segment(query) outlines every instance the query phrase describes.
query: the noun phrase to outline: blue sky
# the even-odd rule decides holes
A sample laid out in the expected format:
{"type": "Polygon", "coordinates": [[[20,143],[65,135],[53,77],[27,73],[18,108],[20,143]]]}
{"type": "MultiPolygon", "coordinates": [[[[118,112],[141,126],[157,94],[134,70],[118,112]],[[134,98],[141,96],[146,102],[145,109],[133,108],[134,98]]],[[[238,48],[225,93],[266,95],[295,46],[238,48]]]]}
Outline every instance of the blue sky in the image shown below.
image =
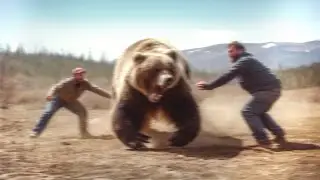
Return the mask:
{"type": "Polygon", "coordinates": [[[59,51],[63,50],[78,55],[82,53],[87,54],[90,50],[95,58],[99,58],[102,52],[111,59],[119,55],[123,49],[135,41],[147,37],[155,37],[167,40],[181,49],[199,47],[236,40],[247,42],[285,41],[298,42],[320,39],[320,21],[315,18],[320,17],[320,11],[316,8],[320,6],[320,1],[314,0],[284,0],[280,1],[272,0],[265,1],[255,0],[226,0],[222,1],[214,0],[165,0],[159,1],[141,0],[13,0],[0,0],[0,45],[9,44],[14,47],[22,43],[28,50],[32,51],[43,46],[53,51],[59,51]]]}

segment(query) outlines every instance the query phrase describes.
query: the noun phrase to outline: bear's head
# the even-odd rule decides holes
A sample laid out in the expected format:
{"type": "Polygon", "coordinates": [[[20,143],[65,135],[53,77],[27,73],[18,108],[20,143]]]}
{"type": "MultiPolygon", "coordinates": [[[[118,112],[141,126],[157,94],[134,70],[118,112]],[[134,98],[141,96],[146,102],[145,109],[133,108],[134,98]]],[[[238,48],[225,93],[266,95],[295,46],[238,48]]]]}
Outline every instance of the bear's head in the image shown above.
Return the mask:
{"type": "Polygon", "coordinates": [[[179,68],[178,61],[179,56],[175,50],[168,50],[164,53],[154,52],[144,52],[146,53],[140,52],[136,53],[133,57],[133,61],[134,65],[129,76],[129,82],[132,86],[143,94],[147,97],[149,101],[154,103],[159,102],[166,91],[171,88],[175,86],[181,77],[179,68]]]}

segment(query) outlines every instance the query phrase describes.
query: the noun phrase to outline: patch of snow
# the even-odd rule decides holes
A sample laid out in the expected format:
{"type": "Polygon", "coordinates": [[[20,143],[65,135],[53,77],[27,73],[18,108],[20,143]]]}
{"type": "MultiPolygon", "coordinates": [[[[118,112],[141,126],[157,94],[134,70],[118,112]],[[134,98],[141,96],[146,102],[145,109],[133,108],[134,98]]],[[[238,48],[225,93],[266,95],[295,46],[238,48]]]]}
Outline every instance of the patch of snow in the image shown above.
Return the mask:
{"type": "Polygon", "coordinates": [[[189,54],[190,54],[200,51],[199,49],[195,49],[197,50],[192,50],[186,52],[189,54]]]}
{"type": "Polygon", "coordinates": [[[270,48],[278,45],[274,43],[268,43],[264,45],[263,44],[262,48],[270,48]]]}

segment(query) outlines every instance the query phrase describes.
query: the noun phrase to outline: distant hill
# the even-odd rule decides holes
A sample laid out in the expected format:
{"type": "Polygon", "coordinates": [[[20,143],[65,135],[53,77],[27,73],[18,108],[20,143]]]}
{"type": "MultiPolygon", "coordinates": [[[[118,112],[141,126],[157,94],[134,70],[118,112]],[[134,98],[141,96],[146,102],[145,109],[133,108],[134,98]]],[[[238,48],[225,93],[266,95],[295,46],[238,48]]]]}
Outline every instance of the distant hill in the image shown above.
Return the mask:
{"type": "MultiPolygon", "coordinates": [[[[14,66],[12,70],[26,75],[47,77],[56,76],[57,79],[70,73],[70,69],[76,66],[83,66],[87,68],[91,77],[110,77],[113,69],[114,61],[108,62],[104,59],[97,61],[92,60],[91,57],[84,58],[83,56],[77,57],[71,54],[63,54],[45,51],[41,51],[32,53],[26,53],[23,47],[20,47],[15,50],[11,50],[8,45],[7,49],[0,50],[0,55],[5,61],[14,66]]],[[[303,43],[277,42],[255,43],[244,43],[248,51],[252,53],[267,66],[274,70],[295,68],[302,66],[308,66],[316,62],[320,62],[320,40],[316,40],[303,43]]],[[[210,46],[198,48],[182,50],[183,54],[185,54],[194,72],[195,72],[199,75],[208,75],[204,71],[215,74],[225,70],[230,66],[229,58],[227,54],[227,44],[219,44],[210,46]]]]}
{"type": "MultiPolygon", "coordinates": [[[[77,57],[71,54],[64,54],[45,52],[26,53],[22,49],[15,51],[0,51],[0,90],[1,88],[1,77],[12,77],[18,81],[20,87],[34,89],[42,87],[46,87],[66,76],[70,76],[71,69],[77,66],[85,67],[88,71],[88,78],[107,86],[112,75],[114,64],[113,62],[108,62],[103,59],[100,61],[95,61],[90,58],[77,57]]],[[[262,61],[274,70],[281,80],[285,88],[298,88],[316,86],[320,86],[320,55],[320,41],[313,41],[302,44],[286,43],[276,43],[246,44],[250,52],[254,52],[262,61]],[[277,70],[279,63],[282,67],[281,71],[277,70]],[[311,63],[317,61],[319,63],[311,63]]],[[[192,66],[194,80],[201,79],[212,79],[218,75],[217,72],[224,70],[229,66],[229,62],[226,51],[226,44],[217,45],[190,50],[185,50],[184,53],[188,54],[190,63],[192,66]],[[201,71],[200,69],[205,69],[209,71],[213,69],[216,72],[211,73],[201,71]]]]}
{"type": "MultiPolygon", "coordinates": [[[[320,62],[320,40],[316,40],[303,43],[278,42],[256,43],[244,43],[248,51],[252,53],[261,61],[270,68],[275,70],[280,68],[282,69],[293,68],[298,67],[304,65],[309,65],[315,62],[320,62]]],[[[184,55],[189,58],[189,62],[193,67],[197,69],[202,70],[213,72],[218,72],[222,71],[226,69],[230,66],[229,61],[227,54],[227,44],[219,44],[206,47],[183,50],[184,55]]]]}

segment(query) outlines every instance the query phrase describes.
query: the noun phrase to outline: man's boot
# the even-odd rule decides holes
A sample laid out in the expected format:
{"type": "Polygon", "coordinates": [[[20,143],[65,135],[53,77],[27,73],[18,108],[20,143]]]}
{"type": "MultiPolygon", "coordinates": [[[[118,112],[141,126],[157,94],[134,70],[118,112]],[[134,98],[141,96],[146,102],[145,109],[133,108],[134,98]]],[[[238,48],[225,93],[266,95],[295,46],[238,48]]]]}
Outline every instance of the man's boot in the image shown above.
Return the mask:
{"type": "Polygon", "coordinates": [[[86,131],[87,132],[81,132],[81,138],[84,139],[89,139],[94,137],[94,136],[90,134],[90,133],[86,131]]]}
{"type": "Polygon", "coordinates": [[[29,134],[30,139],[31,138],[38,138],[40,135],[40,133],[33,131],[29,134]]]}
{"type": "Polygon", "coordinates": [[[269,140],[257,140],[257,143],[259,146],[260,147],[268,149],[272,149],[272,142],[269,140]]]}
{"type": "Polygon", "coordinates": [[[276,136],[273,140],[273,142],[277,143],[279,146],[280,147],[282,147],[283,148],[284,146],[285,148],[288,143],[285,137],[286,136],[276,136]]]}
{"type": "Polygon", "coordinates": [[[87,130],[87,122],[85,120],[81,119],[80,120],[80,125],[79,123],[80,128],[79,126],[80,135],[82,139],[87,139],[95,137],[91,135],[87,130]]]}

